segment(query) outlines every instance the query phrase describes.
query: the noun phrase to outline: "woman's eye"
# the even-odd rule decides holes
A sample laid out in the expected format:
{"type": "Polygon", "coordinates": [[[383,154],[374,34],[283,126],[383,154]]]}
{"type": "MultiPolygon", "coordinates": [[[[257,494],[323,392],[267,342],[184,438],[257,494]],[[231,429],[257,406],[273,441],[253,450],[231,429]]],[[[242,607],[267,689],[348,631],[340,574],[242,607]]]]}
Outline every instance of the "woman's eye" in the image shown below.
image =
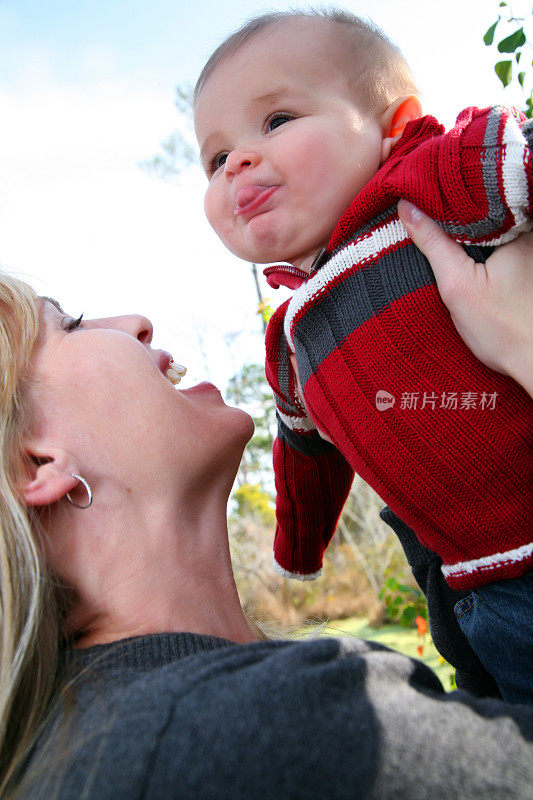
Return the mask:
{"type": "Polygon", "coordinates": [[[70,332],[80,327],[83,317],[82,313],[77,319],[73,319],[65,320],[62,325],[63,331],[70,332]]]}
{"type": "Polygon", "coordinates": [[[274,130],[294,118],[290,116],[285,114],[276,114],[269,119],[267,123],[267,130],[270,132],[274,130]]]}

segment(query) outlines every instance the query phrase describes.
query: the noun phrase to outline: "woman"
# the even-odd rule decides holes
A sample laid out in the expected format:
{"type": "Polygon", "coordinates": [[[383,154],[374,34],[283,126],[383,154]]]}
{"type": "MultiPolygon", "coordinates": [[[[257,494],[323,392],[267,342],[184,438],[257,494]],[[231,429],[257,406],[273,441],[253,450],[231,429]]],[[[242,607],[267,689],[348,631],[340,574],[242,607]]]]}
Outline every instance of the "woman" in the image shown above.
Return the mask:
{"type": "Polygon", "coordinates": [[[533,776],[530,744],[533,710],[456,694],[447,696],[429,669],[387,649],[360,641],[315,640],[303,643],[258,641],[240,607],[231,569],[225,516],[228,495],[253,422],[244,412],[226,406],[217,390],[207,383],[178,392],[165,377],[171,357],[150,347],[152,331],[148,319],[134,316],[84,322],[68,317],[54,301],[36,298],[27,286],[4,276],[0,282],[0,333],[2,433],[1,514],[2,689],[1,796],[117,798],[342,797],[442,797],[527,797],[533,776]]]}

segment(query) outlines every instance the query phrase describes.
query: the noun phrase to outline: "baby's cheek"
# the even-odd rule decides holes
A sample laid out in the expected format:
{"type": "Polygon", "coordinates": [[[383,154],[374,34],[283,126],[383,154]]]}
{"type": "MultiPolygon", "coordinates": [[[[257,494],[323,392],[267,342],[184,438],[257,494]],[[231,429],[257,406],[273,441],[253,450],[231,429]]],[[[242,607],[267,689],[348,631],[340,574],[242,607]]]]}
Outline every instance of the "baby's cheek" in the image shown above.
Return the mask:
{"type": "Polygon", "coordinates": [[[218,235],[221,235],[223,221],[221,203],[220,199],[217,195],[216,188],[210,185],[207,190],[204,199],[204,212],[209,223],[218,235]]]}

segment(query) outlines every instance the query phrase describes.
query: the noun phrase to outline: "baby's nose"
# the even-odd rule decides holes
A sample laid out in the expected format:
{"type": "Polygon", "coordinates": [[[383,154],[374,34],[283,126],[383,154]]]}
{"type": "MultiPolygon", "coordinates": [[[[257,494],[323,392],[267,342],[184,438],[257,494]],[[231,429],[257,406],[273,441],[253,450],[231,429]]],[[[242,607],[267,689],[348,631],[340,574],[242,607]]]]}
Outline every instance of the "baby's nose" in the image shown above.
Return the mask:
{"type": "Polygon", "coordinates": [[[225,163],[225,173],[228,178],[238,174],[243,170],[247,168],[255,167],[261,160],[259,155],[256,151],[239,149],[231,152],[228,156],[225,163]]]}

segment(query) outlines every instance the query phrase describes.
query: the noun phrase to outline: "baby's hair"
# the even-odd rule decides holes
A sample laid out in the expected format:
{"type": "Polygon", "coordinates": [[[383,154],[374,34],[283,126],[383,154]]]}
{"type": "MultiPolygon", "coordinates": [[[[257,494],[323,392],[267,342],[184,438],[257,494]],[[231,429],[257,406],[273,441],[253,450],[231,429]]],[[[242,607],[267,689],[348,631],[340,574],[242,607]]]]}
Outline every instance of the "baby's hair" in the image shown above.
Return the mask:
{"type": "Polygon", "coordinates": [[[418,90],[410,70],[401,52],[378,26],[347,11],[333,8],[269,12],[251,19],[223,41],[212,54],[202,69],[194,90],[195,104],[203,87],[218,64],[233,55],[247,42],[270,26],[280,27],[286,22],[302,19],[316,19],[336,25],[345,43],[340,54],[342,69],[363,111],[383,112],[396,98],[406,94],[417,94],[418,90]]]}

